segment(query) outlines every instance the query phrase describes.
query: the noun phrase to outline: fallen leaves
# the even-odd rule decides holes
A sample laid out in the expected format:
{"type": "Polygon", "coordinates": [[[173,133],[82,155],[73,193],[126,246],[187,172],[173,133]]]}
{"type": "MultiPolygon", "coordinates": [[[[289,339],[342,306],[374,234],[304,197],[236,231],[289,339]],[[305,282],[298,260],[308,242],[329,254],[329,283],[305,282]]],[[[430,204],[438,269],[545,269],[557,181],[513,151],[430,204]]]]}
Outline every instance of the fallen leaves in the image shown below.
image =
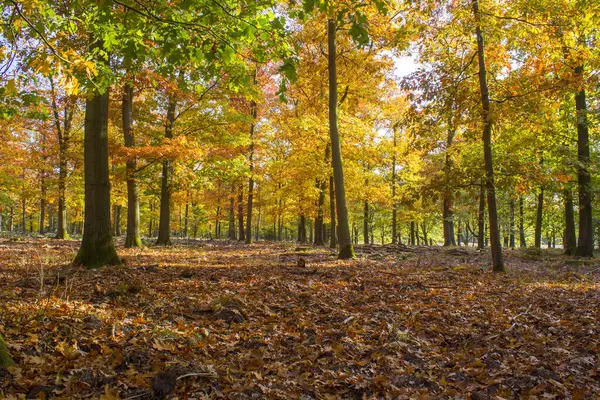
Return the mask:
{"type": "Polygon", "coordinates": [[[449,251],[426,249],[399,253],[389,246],[383,248],[367,247],[358,260],[339,262],[328,249],[303,250],[302,257],[310,268],[297,268],[297,254],[286,244],[237,245],[226,242],[192,242],[166,249],[120,250],[127,266],[89,271],[68,268],[66,261],[76,248],[76,242],[54,242],[47,248],[32,240],[0,245],[0,294],[0,328],[19,367],[0,372],[0,389],[8,398],[37,391],[40,396],[70,398],[92,397],[105,399],[190,397],[203,398],[271,398],[276,399],[401,398],[462,397],[499,399],[519,397],[546,398],[591,398],[600,395],[600,377],[598,372],[600,291],[598,285],[599,271],[595,265],[578,266],[576,281],[570,272],[574,267],[520,258],[509,252],[510,273],[499,276],[480,270],[486,255],[465,250],[449,251]],[[52,255],[43,275],[22,260],[27,253],[36,261],[52,255]]]}

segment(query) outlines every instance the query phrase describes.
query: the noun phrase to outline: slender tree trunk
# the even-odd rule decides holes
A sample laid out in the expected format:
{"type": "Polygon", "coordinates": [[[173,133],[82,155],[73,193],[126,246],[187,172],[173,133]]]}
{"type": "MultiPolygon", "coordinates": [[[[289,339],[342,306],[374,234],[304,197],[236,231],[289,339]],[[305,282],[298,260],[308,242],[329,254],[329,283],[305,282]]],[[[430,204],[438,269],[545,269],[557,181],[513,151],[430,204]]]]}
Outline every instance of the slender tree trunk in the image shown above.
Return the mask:
{"type": "Polygon", "coordinates": [[[247,208],[246,228],[245,237],[245,242],[248,244],[252,243],[252,218],[253,198],[254,178],[253,180],[254,163],[253,159],[254,155],[254,137],[255,123],[257,115],[257,104],[253,99],[251,102],[251,112],[252,122],[250,126],[250,142],[251,140],[249,155],[249,165],[250,175],[248,187],[247,208]]]}
{"type": "Polygon", "coordinates": [[[22,222],[21,231],[22,233],[26,233],[27,229],[26,218],[26,201],[25,194],[23,191],[22,204],[22,222]]]}
{"type": "MultiPolygon", "coordinates": [[[[159,230],[156,245],[171,245],[171,229],[170,225],[171,213],[171,176],[171,160],[164,160],[162,164],[161,196],[160,203],[159,230]]],[[[177,104],[175,98],[170,98],[167,111],[167,118],[165,130],[165,138],[169,139],[173,139],[173,129],[175,118],[176,106],[177,104]]]]}
{"type": "Polygon", "coordinates": [[[348,216],[346,201],[340,139],[339,140],[337,111],[338,101],[337,93],[336,48],[336,25],[334,19],[328,19],[328,61],[329,83],[329,120],[330,134],[332,149],[332,159],[336,197],[339,250],[338,258],[342,259],[346,259],[355,257],[350,235],[348,216]]]}
{"type": "Polygon", "coordinates": [[[229,211],[228,234],[228,240],[236,240],[235,213],[235,184],[232,184],[231,188],[230,199],[229,211]]]}
{"type": "Polygon", "coordinates": [[[397,180],[396,171],[396,158],[397,136],[397,125],[394,125],[393,130],[393,144],[392,167],[392,244],[398,244],[397,225],[397,211],[398,207],[396,199],[396,178],[397,180]]]}
{"type": "Polygon", "coordinates": [[[114,208],[114,234],[116,237],[121,236],[121,206],[119,205],[115,205],[114,208]]]}
{"type": "Polygon", "coordinates": [[[565,255],[575,255],[577,244],[575,228],[575,222],[573,206],[573,196],[570,188],[565,188],[564,192],[565,216],[565,232],[563,246],[565,255]]]}
{"type": "Polygon", "coordinates": [[[189,201],[186,199],[185,207],[184,212],[184,230],[183,235],[186,239],[188,237],[189,219],[189,201]]]}
{"type": "Polygon", "coordinates": [[[481,186],[479,198],[478,224],[478,229],[477,248],[482,250],[485,246],[485,188],[483,184],[481,186]]]}
{"type": "Polygon", "coordinates": [[[415,227],[415,223],[416,222],[412,221],[410,223],[410,244],[413,246],[415,246],[415,227]]]}
{"type": "Polygon", "coordinates": [[[541,248],[542,230],[543,206],[544,194],[544,190],[542,187],[538,195],[536,220],[534,242],[536,248],[541,248]]]}
{"type": "Polygon", "coordinates": [[[103,94],[96,94],[86,102],[84,137],[84,176],[85,196],[84,229],[82,243],[73,263],[90,268],[98,267],[104,265],[121,265],[121,260],[118,256],[113,242],[110,221],[110,191],[108,145],[108,105],[109,99],[108,90],[103,94]]]}
{"type": "Polygon", "coordinates": [[[449,184],[452,167],[452,160],[449,153],[449,150],[452,145],[455,133],[452,123],[452,118],[450,115],[449,122],[449,128],[447,134],[447,142],[445,160],[445,164],[446,186],[444,190],[443,207],[443,224],[444,246],[452,246],[456,245],[454,237],[454,223],[453,198],[449,184]]]}
{"type": "Polygon", "coordinates": [[[238,240],[241,241],[245,241],[245,237],[244,218],[243,214],[244,210],[243,200],[244,198],[244,194],[243,185],[239,185],[238,200],[238,240]]]}
{"type": "Polygon", "coordinates": [[[335,198],[335,194],[334,181],[333,176],[330,176],[329,181],[329,190],[330,210],[331,230],[329,247],[333,249],[337,247],[337,228],[336,215],[335,198]]]}
{"type": "MultiPolygon", "coordinates": [[[[578,178],[579,200],[579,228],[578,243],[576,251],[576,255],[580,257],[593,257],[593,239],[592,200],[590,166],[590,160],[589,137],[586,98],[586,92],[582,87],[575,96],[576,103],[578,143],[578,178]]],[[[583,74],[583,66],[578,66],[575,73],[581,78],[583,74]]]]}
{"type": "Polygon", "coordinates": [[[510,217],[509,225],[510,223],[509,242],[509,246],[514,249],[516,247],[515,240],[515,203],[513,198],[511,198],[509,204],[510,214],[509,219],[510,217]]]}
{"type": "Polygon", "coordinates": [[[319,196],[317,206],[317,216],[315,220],[315,229],[314,244],[317,246],[323,246],[325,242],[324,241],[324,215],[325,193],[325,181],[321,181],[317,180],[317,188],[319,192],[319,196]]]}
{"type": "Polygon", "coordinates": [[[364,244],[369,244],[369,204],[367,200],[364,201],[363,220],[363,240],[364,244]]]}
{"type": "MultiPolygon", "coordinates": [[[[45,232],[45,221],[46,207],[46,203],[47,189],[45,179],[43,176],[41,179],[41,185],[40,208],[39,228],[39,232],[42,236],[45,232]]],[[[0,232],[1,230],[1,224],[0,225],[0,232]]],[[[1,218],[0,221],[1,222],[1,218]]]]}
{"type": "Polygon", "coordinates": [[[505,268],[504,264],[498,224],[497,210],[495,189],[491,139],[492,131],[492,119],[490,113],[490,104],[486,72],[484,49],[484,40],[481,28],[481,24],[480,15],[478,7],[478,0],[473,0],[473,9],[476,25],[477,50],[479,66],[479,78],[481,97],[482,111],[483,109],[482,117],[484,125],[482,136],[483,136],[484,159],[486,178],[486,185],[488,201],[488,207],[491,247],[493,270],[495,272],[504,272],[505,268]]]}
{"type": "MultiPolygon", "coordinates": [[[[127,194],[127,226],[125,244],[125,248],[142,248],[140,232],[140,223],[139,194],[136,176],[136,157],[128,157],[126,164],[127,194]]],[[[128,82],[123,86],[122,109],[122,122],[124,137],[124,143],[126,148],[135,148],[135,135],[132,127],[133,117],[132,119],[133,103],[133,82],[128,82]]]]}
{"type": "Polygon", "coordinates": [[[520,196],[519,201],[519,245],[521,248],[525,248],[526,246],[525,230],[524,225],[524,201],[523,196],[520,196]]]}

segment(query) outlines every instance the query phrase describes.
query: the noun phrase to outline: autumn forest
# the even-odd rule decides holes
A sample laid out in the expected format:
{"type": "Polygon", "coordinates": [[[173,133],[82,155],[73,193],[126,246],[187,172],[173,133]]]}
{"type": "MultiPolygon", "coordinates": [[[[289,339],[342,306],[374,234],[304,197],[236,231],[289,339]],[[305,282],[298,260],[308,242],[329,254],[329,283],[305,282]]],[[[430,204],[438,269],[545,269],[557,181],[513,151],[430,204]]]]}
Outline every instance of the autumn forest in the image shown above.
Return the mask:
{"type": "Polygon", "coordinates": [[[600,246],[600,129],[600,3],[589,0],[257,0],[248,2],[232,0],[0,0],[0,398],[376,399],[449,398],[483,399],[600,397],[600,264],[593,255],[600,246]]]}

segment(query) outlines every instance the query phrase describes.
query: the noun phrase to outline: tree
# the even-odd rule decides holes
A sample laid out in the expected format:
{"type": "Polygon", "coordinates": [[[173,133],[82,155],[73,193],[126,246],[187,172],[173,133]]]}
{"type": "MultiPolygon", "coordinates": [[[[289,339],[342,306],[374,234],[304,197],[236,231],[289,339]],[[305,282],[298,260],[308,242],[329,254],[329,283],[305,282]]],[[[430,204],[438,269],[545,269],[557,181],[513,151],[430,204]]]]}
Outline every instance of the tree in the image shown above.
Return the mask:
{"type": "Polygon", "coordinates": [[[492,157],[492,145],[491,141],[492,129],[492,117],[490,113],[490,103],[486,72],[484,40],[481,28],[481,20],[478,5],[478,0],[473,0],[472,4],[475,21],[475,28],[477,43],[477,56],[479,64],[479,79],[482,113],[483,130],[482,134],[484,150],[485,184],[487,195],[489,226],[493,268],[494,272],[504,272],[505,270],[500,239],[494,179],[494,173],[492,157]]]}

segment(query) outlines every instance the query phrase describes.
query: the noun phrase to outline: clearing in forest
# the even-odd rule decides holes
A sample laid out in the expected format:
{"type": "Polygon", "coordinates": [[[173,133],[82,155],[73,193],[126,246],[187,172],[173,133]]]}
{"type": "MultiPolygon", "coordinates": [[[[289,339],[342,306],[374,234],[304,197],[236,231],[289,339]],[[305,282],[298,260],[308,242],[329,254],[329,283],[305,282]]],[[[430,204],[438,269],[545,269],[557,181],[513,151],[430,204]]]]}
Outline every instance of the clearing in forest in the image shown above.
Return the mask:
{"type": "Polygon", "coordinates": [[[130,398],[325,399],[418,398],[597,398],[600,394],[599,352],[600,268],[595,262],[573,262],[545,252],[521,251],[505,252],[509,273],[493,275],[486,267],[490,255],[472,250],[367,246],[357,247],[358,259],[339,262],[329,249],[270,243],[246,245],[231,242],[177,241],[174,247],[118,250],[126,265],[89,270],[69,267],[79,242],[33,239],[0,240],[0,329],[18,366],[0,370],[0,390],[5,398],[36,397],[125,399],[130,398]]]}

